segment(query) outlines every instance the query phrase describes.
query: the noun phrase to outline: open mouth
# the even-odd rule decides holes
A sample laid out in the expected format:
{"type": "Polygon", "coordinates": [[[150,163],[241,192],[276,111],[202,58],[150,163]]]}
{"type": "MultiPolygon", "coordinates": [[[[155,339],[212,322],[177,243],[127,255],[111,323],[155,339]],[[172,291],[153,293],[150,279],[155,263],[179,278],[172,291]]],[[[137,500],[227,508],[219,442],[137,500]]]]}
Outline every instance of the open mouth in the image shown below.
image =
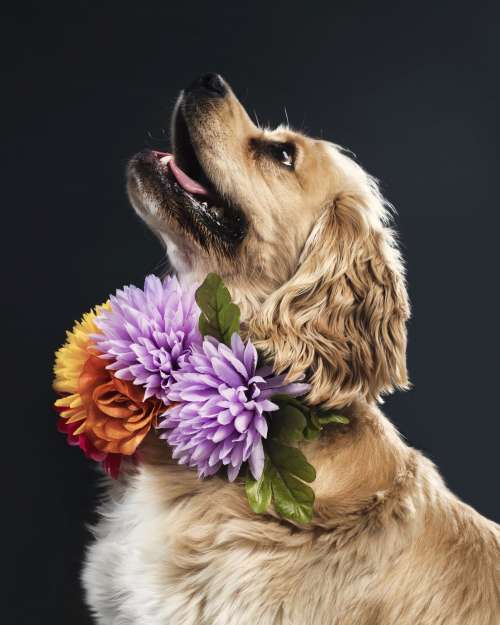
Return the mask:
{"type": "Polygon", "coordinates": [[[151,150],[140,153],[132,161],[134,171],[142,179],[147,178],[154,187],[157,200],[176,221],[202,244],[207,243],[207,239],[216,239],[227,244],[235,245],[245,237],[247,222],[241,209],[219,193],[206,174],[198,158],[182,114],[178,111],[175,122],[174,143],[174,153],[151,150]]]}

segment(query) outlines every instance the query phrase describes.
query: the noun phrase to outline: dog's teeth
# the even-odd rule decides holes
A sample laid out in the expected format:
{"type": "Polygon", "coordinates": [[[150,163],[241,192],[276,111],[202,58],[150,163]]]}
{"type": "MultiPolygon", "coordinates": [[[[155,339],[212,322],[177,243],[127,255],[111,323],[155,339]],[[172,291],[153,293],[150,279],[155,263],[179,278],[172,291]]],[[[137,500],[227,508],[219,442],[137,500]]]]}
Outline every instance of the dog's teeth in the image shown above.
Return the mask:
{"type": "Polygon", "coordinates": [[[208,203],[206,202],[202,202],[201,205],[204,209],[207,209],[208,207],[208,203]]]}
{"type": "Polygon", "coordinates": [[[167,155],[163,157],[160,160],[161,163],[166,166],[173,157],[172,155],[167,155]]]}

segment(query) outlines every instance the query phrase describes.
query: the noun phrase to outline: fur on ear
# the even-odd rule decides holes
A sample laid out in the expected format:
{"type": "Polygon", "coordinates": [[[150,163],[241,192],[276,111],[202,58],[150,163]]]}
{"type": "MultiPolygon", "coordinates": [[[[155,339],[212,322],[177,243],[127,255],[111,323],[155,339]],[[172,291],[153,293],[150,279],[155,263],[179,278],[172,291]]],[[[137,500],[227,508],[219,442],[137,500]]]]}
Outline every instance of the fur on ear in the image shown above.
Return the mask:
{"type": "Polygon", "coordinates": [[[278,371],[288,371],[290,379],[306,372],[312,385],[308,400],[314,404],[323,403],[330,407],[345,407],[360,396],[370,400],[378,399],[380,395],[408,385],[406,365],[406,321],[410,315],[402,265],[392,231],[383,224],[385,209],[374,182],[372,200],[377,202],[376,213],[370,211],[366,196],[347,193],[338,194],[332,206],[324,210],[305,244],[297,269],[292,278],[266,300],[261,310],[251,320],[249,330],[258,347],[273,358],[278,371]]]}

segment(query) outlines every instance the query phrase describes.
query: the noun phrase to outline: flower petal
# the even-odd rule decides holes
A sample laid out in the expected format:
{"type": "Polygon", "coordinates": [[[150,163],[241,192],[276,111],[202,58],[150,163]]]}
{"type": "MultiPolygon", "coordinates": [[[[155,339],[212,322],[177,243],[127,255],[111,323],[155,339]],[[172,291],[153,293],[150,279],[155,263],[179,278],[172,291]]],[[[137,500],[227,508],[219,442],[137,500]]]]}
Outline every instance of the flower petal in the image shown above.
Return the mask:
{"type": "Polygon", "coordinates": [[[264,462],[265,460],[262,442],[259,438],[257,443],[253,447],[248,460],[251,473],[256,480],[259,480],[262,474],[264,467],[264,462]]]}
{"type": "Polygon", "coordinates": [[[258,358],[256,349],[249,339],[245,347],[243,360],[246,368],[248,372],[249,376],[254,375],[256,367],[258,358]]]}
{"type": "Polygon", "coordinates": [[[231,465],[228,466],[228,471],[227,469],[228,476],[228,480],[229,482],[233,482],[237,477],[241,468],[241,463],[235,466],[231,465]]]}
{"type": "Polygon", "coordinates": [[[232,387],[236,387],[244,383],[242,376],[232,367],[227,364],[222,359],[218,358],[212,358],[211,362],[214,370],[217,375],[221,380],[227,384],[232,387]]]}

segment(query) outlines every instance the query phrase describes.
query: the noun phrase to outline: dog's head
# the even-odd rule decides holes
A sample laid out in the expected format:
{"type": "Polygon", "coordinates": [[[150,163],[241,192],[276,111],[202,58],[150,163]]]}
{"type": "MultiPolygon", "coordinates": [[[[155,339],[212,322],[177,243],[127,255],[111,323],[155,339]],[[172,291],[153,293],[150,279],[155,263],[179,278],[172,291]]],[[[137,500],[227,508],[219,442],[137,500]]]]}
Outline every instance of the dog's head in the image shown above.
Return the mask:
{"type": "Polygon", "coordinates": [[[306,372],[313,386],[309,400],[339,407],[351,403],[355,397],[373,398],[407,384],[405,357],[406,343],[405,325],[409,312],[401,261],[392,232],[388,227],[388,212],[375,181],[335,145],[280,127],[271,131],[256,127],[223,78],[207,73],[180,94],[172,119],[173,154],[145,151],[132,158],[128,171],[128,190],[133,207],[165,243],[173,268],[194,280],[202,280],[209,270],[219,273],[242,308],[243,317],[255,343],[274,358],[276,369],[289,371],[291,376],[306,372]]]}

